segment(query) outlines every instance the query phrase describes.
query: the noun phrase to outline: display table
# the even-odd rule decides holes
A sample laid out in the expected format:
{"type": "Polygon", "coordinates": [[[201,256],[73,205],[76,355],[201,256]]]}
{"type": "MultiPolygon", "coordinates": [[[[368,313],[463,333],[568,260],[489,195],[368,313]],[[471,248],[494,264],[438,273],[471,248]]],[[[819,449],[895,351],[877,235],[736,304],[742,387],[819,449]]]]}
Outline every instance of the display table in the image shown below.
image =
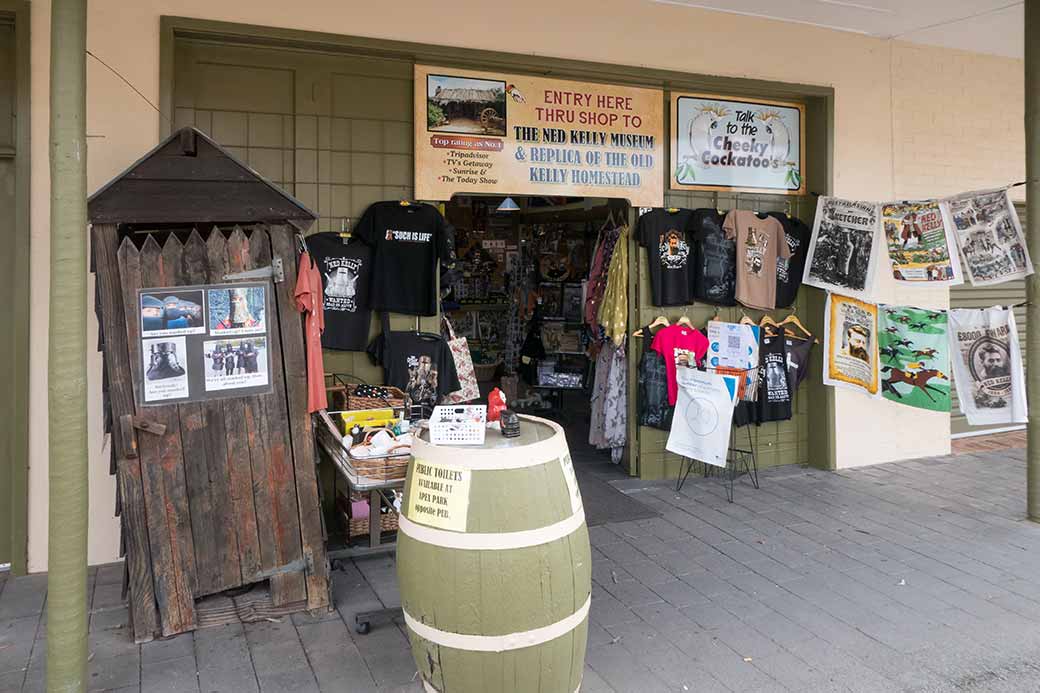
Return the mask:
{"type": "MultiPolygon", "coordinates": [[[[334,570],[338,561],[362,556],[391,553],[396,549],[396,542],[383,542],[379,517],[382,498],[393,508],[392,501],[384,495],[387,490],[403,488],[406,479],[373,479],[359,474],[354,468],[342,444],[342,438],[328,414],[322,410],[316,419],[315,427],[320,457],[327,459],[332,463],[337,479],[345,482],[350,490],[368,494],[369,500],[369,546],[355,547],[348,546],[327,551],[334,570]]],[[[355,630],[362,635],[368,633],[373,620],[387,620],[401,615],[401,609],[396,607],[357,613],[355,617],[355,630]]]]}

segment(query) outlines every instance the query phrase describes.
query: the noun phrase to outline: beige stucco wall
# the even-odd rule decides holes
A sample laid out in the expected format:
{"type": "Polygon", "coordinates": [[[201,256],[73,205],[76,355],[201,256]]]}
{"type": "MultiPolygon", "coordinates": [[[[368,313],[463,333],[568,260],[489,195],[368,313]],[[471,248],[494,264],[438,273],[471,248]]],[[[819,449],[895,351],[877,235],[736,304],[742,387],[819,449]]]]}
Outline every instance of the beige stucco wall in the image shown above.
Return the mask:
{"type": "MultiPolygon", "coordinates": [[[[1022,62],[879,40],[852,34],[635,0],[526,1],[507,14],[496,2],[424,2],[415,0],[387,3],[300,0],[290,4],[224,0],[90,0],[88,46],[157,104],[159,96],[159,17],[165,14],[419,42],[439,42],[476,48],[731,76],[832,86],[835,92],[834,193],[871,199],[938,194],[1021,179],[1024,171],[1022,62]]],[[[836,425],[838,465],[851,466],[949,451],[949,417],[870,400],[851,392],[836,392],[836,425]]],[[[116,77],[90,59],[88,66],[89,184],[94,190],[157,142],[160,116],[116,77]]],[[[48,107],[49,3],[35,0],[32,4],[33,58],[32,315],[46,315],[48,278],[48,107]]],[[[35,320],[32,325],[32,373],[29,567],[34,571],[46,569],[47,495],[46,417],[47,321],[35,320]]],[[[112,517],[114,494],[101,432],[100,358],[90,353],[91,495],[90,558],[93,563],[115,559],[118,549],[118,524],[112,517]]],[[[904,288],[899,299],[937,307],[946,305],[945,291],[909,296],[904,288]]],[[[895,288],[889,282],[880,288],[882,299],[896,300],[895,288]]]]}

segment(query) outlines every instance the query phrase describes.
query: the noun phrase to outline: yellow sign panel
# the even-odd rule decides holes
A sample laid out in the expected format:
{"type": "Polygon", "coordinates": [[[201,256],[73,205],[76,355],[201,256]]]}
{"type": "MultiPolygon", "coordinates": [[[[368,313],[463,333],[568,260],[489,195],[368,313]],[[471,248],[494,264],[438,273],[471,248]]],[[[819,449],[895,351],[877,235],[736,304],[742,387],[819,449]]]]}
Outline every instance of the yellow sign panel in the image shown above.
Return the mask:
{"type": "Polygon", "coordinates": [[[443,529],[462,532],[466,531],[471,477],[471,470],[430,464],[416,458],[411,472],[406,516],[414,522],[443,529]]]}
{"type": "Polygon", "coordinates": [[[459,193],[625,198],[638,207],[663,207],[664,150],[663,133],[663,94],[661,90],[415,65],[415,197],[425,200],[446,200],[459,193]]]}

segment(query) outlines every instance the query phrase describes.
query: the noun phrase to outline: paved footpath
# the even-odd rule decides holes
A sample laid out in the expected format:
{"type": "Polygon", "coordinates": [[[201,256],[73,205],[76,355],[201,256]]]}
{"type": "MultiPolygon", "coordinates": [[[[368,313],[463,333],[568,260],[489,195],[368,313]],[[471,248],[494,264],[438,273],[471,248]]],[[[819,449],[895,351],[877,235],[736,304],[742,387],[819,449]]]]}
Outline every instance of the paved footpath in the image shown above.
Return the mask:
{"type": "MultiPolygon", "coordinates": [[[[1040,526],[1024,521],[1024,450],[1009,450],[912,461],[833,473],[790,467],[763,472],[760,491],[738,483],[735,504],[726,503],[722,488],[713,480],[691,479],[680,494],[665,486],[623,482],[626,493],[662,513],[658,518],[593,527],[594,580],[588,656],[583,692],[653,693],[659,691],[1008,691],[1040,691],[1040,526]]],[[[91,570],[90,683],[91,690],[232,692],[273,691],[416,692],[415,672],[400,624],[377,626],[365,637],[350,629],[355,612],[399,603],[391,558],[373,558],[351,564],[334,574],[335,611],[318,618],[300,614],[274,622],[208,629],[140,646],[129,643],[126,608],[120,602],[120,565],[91,570]]],[[[0,578],[0,691],[43,691],[45,643],[45,577],[0,578]]]]}

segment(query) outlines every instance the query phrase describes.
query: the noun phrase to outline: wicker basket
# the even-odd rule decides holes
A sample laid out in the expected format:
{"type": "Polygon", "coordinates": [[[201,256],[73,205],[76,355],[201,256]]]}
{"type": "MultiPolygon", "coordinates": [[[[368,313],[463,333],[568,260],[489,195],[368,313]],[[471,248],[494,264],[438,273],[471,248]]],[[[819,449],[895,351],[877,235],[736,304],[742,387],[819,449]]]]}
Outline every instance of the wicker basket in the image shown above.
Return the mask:
{"type": "MultiPolygon", "coordinates": [[[[348,456],[356,472],[360,475],[371,479],[386,480],[405,479],[409,460],[409,454],[401,454],[379,457],[357,457],[348,449],[348,456]]],[[[366,434],[363,444],[367,444],[378,431],[373,430],[366,434]]]]}
{"type": "Polygon", "coordinates": [[[350,410],[367,409],[392,408],[397,409],[404,407],[405,393],[398,388],[391,386],[384,386],[390,394],[388,398],[360,397],[355,394],[358,385],[350,385],[347,390],[346,404],[345,408],[350,410]]]}
{"type": "MultiPolygon", "coordinates": [[[[349,540],[361,537],[368,537],[370,529],[369,517],[353,518],[350,514],[346,500],[343,496],[337,496],[337,507],[343,526],[349,540]]],[[[392,511],[385,513],[380,513],[380,526],[381,532],[396,532],[399,527],[398,513],[392,511]]]]}
{"type": "Polygon", "coordinates": [[[503,364],[502,359],[491,363],[475,363],[473,364],[475,376],[478,381],[489,381],[494,379],[499,369],[503,364]]]}

